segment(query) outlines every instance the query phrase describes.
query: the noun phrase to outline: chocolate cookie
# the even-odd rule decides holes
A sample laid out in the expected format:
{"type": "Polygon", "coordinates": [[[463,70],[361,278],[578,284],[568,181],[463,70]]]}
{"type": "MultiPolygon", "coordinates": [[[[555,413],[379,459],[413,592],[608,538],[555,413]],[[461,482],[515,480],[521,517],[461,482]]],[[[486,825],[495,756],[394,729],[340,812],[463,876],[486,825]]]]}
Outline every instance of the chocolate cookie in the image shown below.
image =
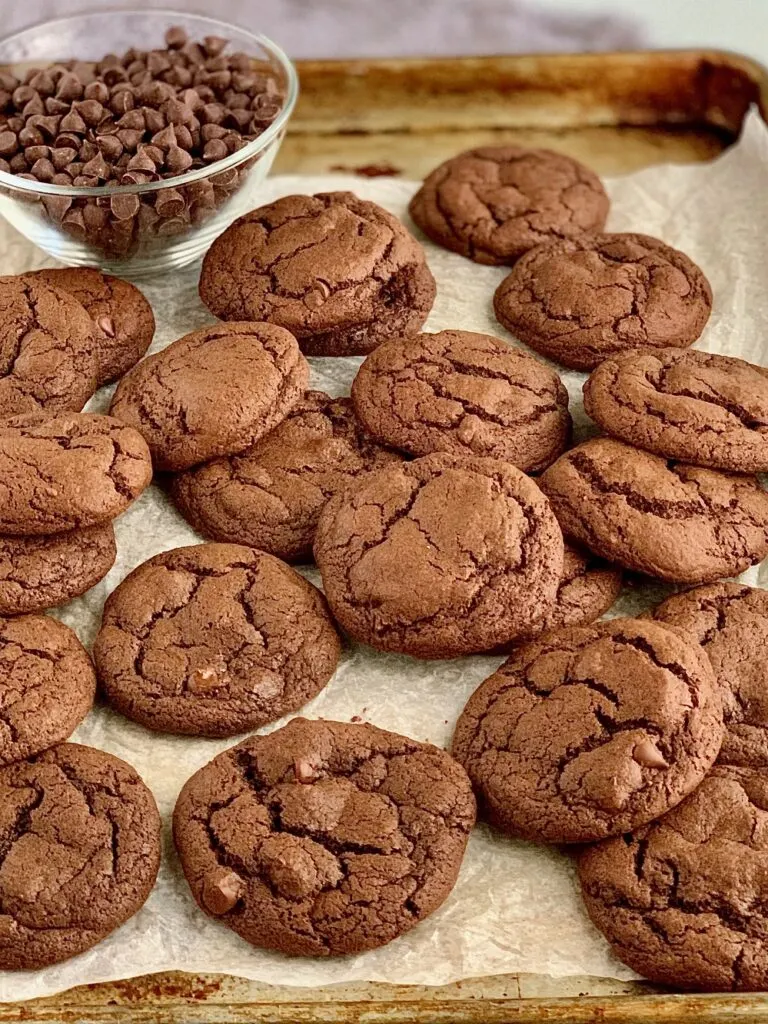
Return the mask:
{"type": "Polygon", "coordinates": [[[768,555],[768,496],[754,476],[731,474],[669,461],[630,447],[612,438],[593,439],[567,452],[540,477],[540,486],[549,498],[564,534],[586,545],[593,552],[624,567],[672,582],[695,584],[737,575],[768,555]]]}
{"type": "Polygon", "coordinates": [[[72,296],[61,290],[23,276],[16,277],[0,276],[0,419],[23,413],[45,410],[52,413],[81,410],[96,389],[98,361],[91,320],[84,308],[72,296]]]}
{"type": "Polygon", "coordinates": [[[501,265],[513,263],[531,247],[550,240],[576,237],[582,233],[603,230],[608,213],[609,201],[600,179],[589,169],[566,155],[542,149],[527,149],[515,146],[487,146],[466,151],[440,165],[426,179],[411,201],[410,212],[415,222],[434,242],[483,264],[501,265]]]}
{"type": "Polygon", "coordinates": [[[283,421],[252,448],[242,454],[209,462],[173,477],[171,495],[184,516],[198,531],[214,540],[247,544],[289,561],[311,561],[317,520],[328,499],[363,473],[400,460],[400,456],[368,438],[357,423],[349,398],[332,398],[320,391],[308,391],[283,421]]]}
{"type": "Polygon", "coordinates": [[[68,267],[55,269],[45,269],[24,275],[28,279],[40,281],[67,293],[77,300],[91,317],[98,361],[98,386],[119,379],[144,356],[152,341],[155,329],[155,320],[151,306],[142,293],[135,285],[105,273],[94,267],[68,267]]]}
{"type": "Polygon", "coordinates": [[[565,449],[571,430],[567,391],[555,372],[520,350],[486,334],[449,330],[434,334],[423,334],[411,339],[393,339],[383,344],[364,361],[352,385],[352,396],[358,418],[368,432],[382,442],[420,456],[443,450],[457,455],[494,456],[530,473],[544,469],[565,449]]]}
{"type": "Polygon", "coordinates": [[[334,356],[366,354],[387,338],[414,335],[425,322],[437,290],[423,250],[398,219],[375,203],[361,200],[348,191],[284,197],[238,219],[213,243],[204,260],[200,281],[200,298],[220,319],[267,321],[291,330],[306,354],[334,356]]]}
{"type": "Polygon", "coordinates": [[[472,695],[457,723],[452,753],[466,767],[488,821],[509,834],[530,840],[554,843],[586,843],[634,829],[667,812],[699,784],[716,759],[723,735],[723,712],[719,689],[709,661],[696,644],[655,623],[632,619],[617,619],[591,626],[561,629],[520,649],[472,695]]]}
{"type": "Polygon", "coordinates": [[[42,615],[26,615],[15,618],[0,618],[0,765],[25,759],[67,739],[90,710],[95,697],[96,677],[89,655],[73,632],[55,619],[42,615]]]}
{"type": "Polygon", "coordinates": [[[329,956],[355,953],[382,946],[415,926],[444,902],[454,886],[475,816],[475,804],[467,774],[444,750],[369,725],[296,719],[268,736],[254,736],[224,752],[199,771],[183,787],[174,812],[174,837],[186,878],[198,905],[254,945],[292,955],[329,956]]]}
{"type": "Polygon", "coordinates": [[[754,767],[768,767],[768,677],[765,654],[768,643],[768,591],[732,583],[722,582],[672,596],[652,611],[654,620],[684,628],[703,646],[709,657],[722,688],[726,732],[719,758],[719,762],[754,767]]]}
{"type": "Polygon", "coordinates": [[[89,950],[142,908],[154,884],[160,861],[160,818],[152,795],[132,767],[106,752],[75,744],[62,744],[32,759],[0,769],[0,956],[0,969],[17,970],[39,969],[89,950]]]}
{"type": "Polygon", "coordinates": [[[768,944],[762,908],[768,903],[768,831],[765,826],[768,803],[768,770],[716,765],[694,793],[664,817],[634,833],[586,848],[579,859],[579,875],[588,914],[621,960],[653,982],[673,986],[675,990],[764,990],[768,984],[768,944]]]}
{"type": "Polygon", "coordinates": [[[510,464],[496,460],[436,454],[374,472],[331,499],[320,516],[314,550],[328,600],[336,620],[354,637],[380,649],[403,652],[424,658],[442,658],[488,650],[520,635],[553,607],[562,573],[563,547],[561,532],[547,502],[535,483],[510,464]]]}
{"type": "Polygon", "coordinates": [[[322,689],[334,673],[340,654],[340,643],[322,594],[294,571],[274,557],[240,545],[204,544],[174,549],[151,558],[133,571],[108,598],[93,650],[100,683],[110,704],[122,713],[154,730],[198,736],[226,736],[255,729],[301,707],[322,689]]]}
{"type": "Polygon", "coordinates": [[[265,323],[237,323],[207,327],[185,335],[159,353],[145,359],[122,379],[113,397],[110,413],[139,430],[148,442],[156,470],[181,470],[216,457],[243,451],[278,424],[298,401],[308,383],[308,365],[291,334],[281,328],[265,323]]]}
{"type": "Polygon", "coordinates": [[[149,484],[152,476],[150,456],[145,441],[137,431],[110,416],[69,413],[55,416],[36,414],[15,417],[0,425],[0,534],[23,535],[51,534],[105,523],[122,513],[149,484]]]}
{"type": "Polygon", "coordinates": [[[60,534],[27,537],[19,536],[0,536],[0,615],[14,615],[42,610],[60,605],[87,591],[106,575],[115,561],[116,549],[114,530],[111,523],[78,530],[74,529],[60,534]]]}
{"type": "Polygon", "coordinates": [[[641,347],[687,347],[697,340],[709,318],[712,304],[711,287],[699,267],[683,253],[650,236],[618,232],[558,242],[530,250],[517,264],[495,293],[494,306],[497,318],[515,336],[540,353],[565,366],[588,371],[613,354],[641,347]]]}
{"type": "Polygon", "coordinates": [[[656,351],[636,351],[606,359],[591,375],[584,385],[584,406],[589,415],[608,433],[628,443],[670,458],[679,459],[695,464],[739,472],[768,472],[768,378],[764,370],[739,359],[692,350],[663,349],[656,351]]]}

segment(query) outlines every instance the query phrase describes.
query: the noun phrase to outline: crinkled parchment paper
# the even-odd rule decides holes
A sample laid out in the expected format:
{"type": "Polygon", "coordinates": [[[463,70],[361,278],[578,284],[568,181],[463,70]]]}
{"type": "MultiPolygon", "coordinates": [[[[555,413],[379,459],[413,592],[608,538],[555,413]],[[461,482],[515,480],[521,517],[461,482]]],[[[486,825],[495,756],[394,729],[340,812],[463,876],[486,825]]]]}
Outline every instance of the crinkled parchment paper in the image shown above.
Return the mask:
{"type": "MultiPolygon", "coordinates": [[[[349,958],[330,960],[290,959],[254,949],[196,909],[173,852],[169,823],[176,795],[186,779],[231,742],[156,735],[99,706],[76,732],[75,739],[110,751],[133,764],[154,792],[165,821],[164,857],[157,885],[142,912],[96,948],[62,965],[33,973],[0,973],[0,1001],[41,996],[84,983],[118,979],[163,970],[227,972],[271,984],[312,985],[366,980],[437,985],[468,977],[511,972],[599,976],[624,980],[636,976],[614,959],[582,909],[571,860],[558,850],[507,840],[479,825],[472,837],[459,881],[444,907],[410,933],[385,948],[349,958]]],[[[768,131],[753,112],[740,143],[711,165],[658,167],[607,182],[613,203],[609,228],[651,233],[686,251],[705,271],[714,289],[715,311],[698,347],[768,363],[768,131]]],[[[500,658],[478,657],[442,662],[423,662],[348,646],[334,679],[304,711],[308,716],[347,720],[356,714],[379,726],[443,745],[448,743],[456,717],[473,689],[499,664],[500,658]]],[[[156,553],[200,539],[153,486],[117,523],[118,562],[101,585],[56,613],[89,644],[97,630],[104,598],[132,568],[156,553]]],[[[507,336],[492,315],[492,295],[505,270],[479,266],[428,244],[428,257],[440,287],[427,329],[462,328],[507,336]]],[[[196,297],[197,268],[141,282],[159,321],[153,351],[212,319],[196,297]]],[[[349,188],[403,216],[415,186],[405,181],[337,177],[273,179],[265,184],[264,201],[290,193],[349,188]]],[[[45,256],[6,226],[1,226],[0,273],[16,273],[45,264],[45,256]]],[[[360,359],[312,359],[312,386],[346,394],[360,359]]],[[[634,586],[617,604],[613,613],[633,613],[664,595],[662,586],[634,586]]],[[[565,373],[580,438],[589,432],[581,404],[582,374],[565,373]]],[[[110,392],[105,388],[90,404],[94,410],[106,410],[110,392]]],[[[746,574],[751,583],[768,581],[764,567],[746,574]]],[[[315,570],[306,570],[310,579],[319,583],[315,570]]]]}

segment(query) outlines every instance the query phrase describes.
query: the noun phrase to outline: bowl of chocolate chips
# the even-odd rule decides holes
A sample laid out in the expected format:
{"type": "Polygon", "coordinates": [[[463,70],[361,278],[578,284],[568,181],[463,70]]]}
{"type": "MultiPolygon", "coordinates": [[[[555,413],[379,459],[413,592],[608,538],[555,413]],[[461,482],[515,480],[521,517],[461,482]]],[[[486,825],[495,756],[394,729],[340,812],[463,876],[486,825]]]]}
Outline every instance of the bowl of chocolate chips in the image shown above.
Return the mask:
{"type": "Polygon", "coordinates": [[[259,204],[259,190],[279,148],[298,93],[296,69],[281,49],[268,39],[209,18],[173,12],[124,10],[82,14],[38,25],[0,41],[0,211],[15,228],[49,254],[69,265],[95,265],[121,276],[139,276],[185,265],[197,259],[234,219],[259,204]]]}

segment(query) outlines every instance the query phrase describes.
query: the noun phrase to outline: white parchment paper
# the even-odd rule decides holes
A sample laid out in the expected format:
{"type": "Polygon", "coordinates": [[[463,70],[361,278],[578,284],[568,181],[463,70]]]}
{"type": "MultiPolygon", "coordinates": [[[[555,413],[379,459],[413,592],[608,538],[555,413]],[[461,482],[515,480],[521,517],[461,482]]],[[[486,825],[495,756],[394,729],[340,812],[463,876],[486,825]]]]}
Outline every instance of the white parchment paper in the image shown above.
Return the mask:
{"type": "MultiPolygon", "coordinates": [[[[606,943],[585,918],[570,858],[559,850],[508,840],[479,825],[473,834],[457,887],[445,905],[418,928],[385,948],[353,957],[331,960],[291,959],[255,949],[196,909],[174,855],[169,824],[174,801],[185,779],[232,742],[156,735],[101,707],[95,708],[73,738],[109,751],[132,763],[154,792],[165,822],[164,857],[157,884],[143,911],[96,948],[66,963],[39,972],[0,972],[0,1001],[47,995],[76,985],[168,970],[225,972],[272,984],[313,985],[364,980],[437,985],[468,977],[517,972],[631,979],[635,975],[612,957],[606,943]]],[[[714,313],[698,347],[768,365],[768,129],[753,112],[739,144],[710,165],[655,167],[608,183],[613,205],[608,228],[651,233],[686,251],[708,275],[715,295],[714,313]]],[[[500,664],[500,658],[476,657],[443,662],[423,662],[348,646],[334,679],[303,712],[310,717],[348,720],[357,715],[379,726],[443,745],[448,744],[455,721],[471,691],[500,664]]],[[[116,523],[119,558],[103,583],[55,613],[89,644],[97,631],[104,599],[132,568],[156,553],[200,540],[154,486],[116,523]]],[[[438,297],[426,329],[464,328],[509,337],[492,316],[492,294],[506,270],[479,266],[427,243],[429,262],[438,282],[438,297]]],[[[153,304],[158,323],[153,351],[213,319],[197,298],[197,267],[139,283],[153,304]]],[[[416,186],[405,181],[330,176],[319,178],[281,177],[266,182],[263,201],[293,192],[350,189],[407,219],[406,205],[416,186]]],[[[0,225],[0,274],[17,273],[51,263],[7,225],[0,225]]],[[[360,359],[317,359],[312,362],[312,385],[335,394],[346,394],[360,359]]],[[[633,587],[616,605],[612,614],[630,614],[665,596],[663,586],[633,587]]],[[[579,438],[590,432],[581,403],[582,374],[565,373],[579,438]]],[[[106,410],[111,392],[104,388],[88,408],[106,410]]],[[[750,583],[768,583],[765,566],[744,575],[750,583]]],[[[307,576],[318,584],[317,571],[307,569],[307,576]]]]}

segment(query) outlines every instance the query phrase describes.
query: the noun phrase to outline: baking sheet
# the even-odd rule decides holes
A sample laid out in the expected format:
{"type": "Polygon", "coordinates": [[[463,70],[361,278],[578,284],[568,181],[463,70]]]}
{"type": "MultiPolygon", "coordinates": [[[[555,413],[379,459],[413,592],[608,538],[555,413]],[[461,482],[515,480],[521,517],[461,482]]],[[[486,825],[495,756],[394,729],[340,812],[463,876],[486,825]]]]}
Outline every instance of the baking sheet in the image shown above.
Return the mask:
{"type": "MultiPolygon", "coordinates": [[[[200,740],[154,734],[98,706],[73,736],[75,740],[105,749],[131,762],[153,790],[164,819],[164,857],[157,885],[142,911],[95,949],[63,964],[39,972],[0,972],[0,1001],[40,997],[78,985],[168,970],[230,973],[266,983],[315,986],[360,980],[434,985],[497,973],[588,975],[627,980],[637,976],[616,960],[583,911],[570,858],[558,850],[504,839],[480,824],[473,834],[457,887],[445,905],[417,928],[385,948],[338,960],[297,960],[254,949],[197,909],[181,875],[170,835],[170,818],[176,795],[187,777],[235,740],[200,740]]],[[[697,347],[768,365],[768,127],[752,112],[740,142],[711,165],[654,167],[607,183],[613,204],[609,229],[649,232],[684,250],[705,269],[716,297],[711,321],[697,347]]],[[[333,681],[303,712],[308,716],[349,721],[356,714],[372,723],[442,745],[448,744],[456,718],[471,692],[502,660],[489,656],[426,663],[349,644],[333,681]]],[[[89,644],[97,631],[104,598],[132,568],[158,552],[200,540],[153,485],[117,523],[118,559],[105,581],[55,613],[89,644]]],[[[510,337],[494,320],[491,296],[506,270],[479,266],[427,243],[428,260],[438,282],[438,297],[426,329],[464,328],[510,337]]],[[[197,298],[197,267],[139,282],[153,306],[159,324],[152,351],[213,319],[197,298]]],[[[327,176],[314,178],[277,177],[264,184],[263,201],[293,192],[350,189],[404,217],[415,184],[397,180],[327,176]]],[[[0,224],[0,273],[16,273],[54,263],[5,224],[0,224]]],[[[346,394],[360,359],[312,359],[312,385],[334,394],[346,394]]],[[[631,614],[662,598],[669,588],[650,584],[633,587],[621,597],[611,614],[631,614]]],[[[578,441],[592,432],[580,403],[583,374],[563,373],[569,391],[578,441]]],[[[768,585],[768,563],[742,577],[752,584],[768,585]]],[[[112,389],[102,389],[87,408],[105,412],[112,389]]],[[[318,584],[317,571],[306,569],[306,576],[318,584]]]]}

